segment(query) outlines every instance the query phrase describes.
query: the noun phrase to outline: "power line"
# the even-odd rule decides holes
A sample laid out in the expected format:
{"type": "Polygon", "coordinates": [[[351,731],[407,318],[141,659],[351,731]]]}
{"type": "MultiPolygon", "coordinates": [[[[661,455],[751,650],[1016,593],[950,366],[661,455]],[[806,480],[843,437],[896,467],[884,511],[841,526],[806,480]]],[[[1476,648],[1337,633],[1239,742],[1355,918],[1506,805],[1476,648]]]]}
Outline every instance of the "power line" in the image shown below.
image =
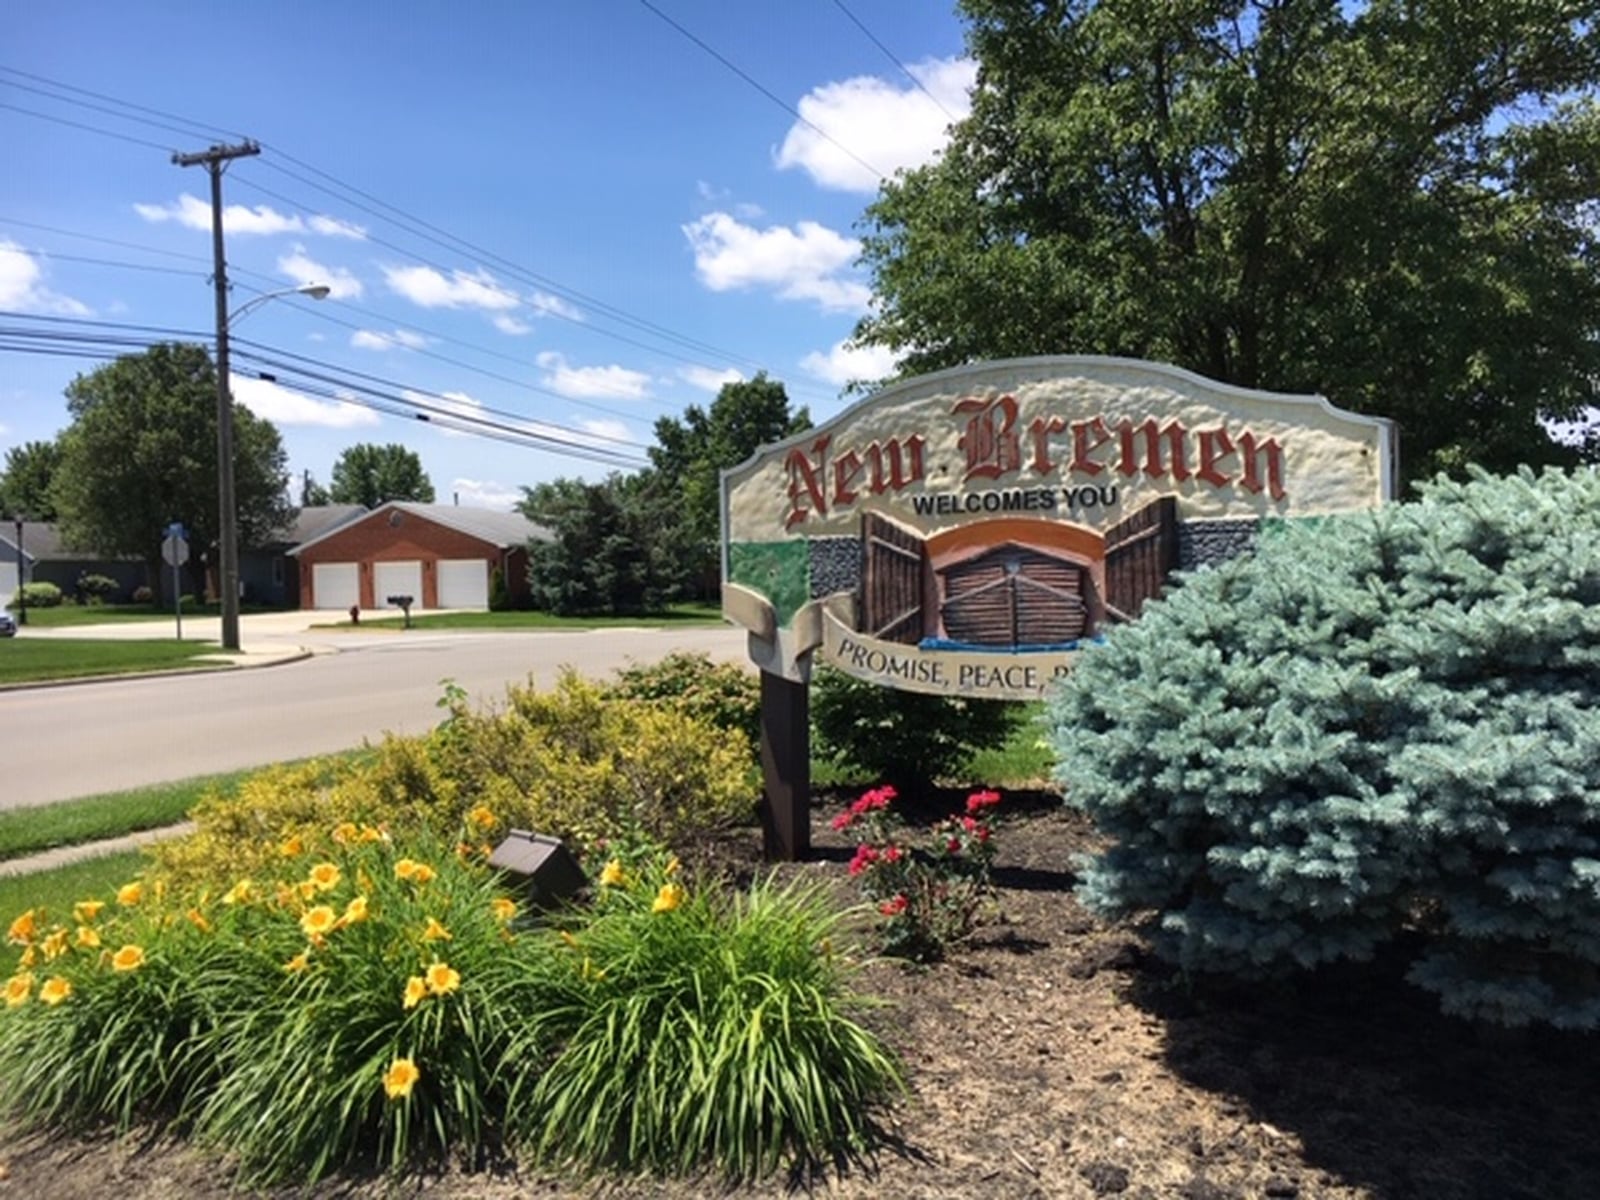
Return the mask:
{"type": "Polygon", "coordinates": [[[126,108],[178,122],[192,130],[204,131],[201,136],[217,136],[229,138],[239,138],[243,136],[237,132],[195,121],[190,118],[146,106],[16,68],[0,64],[0,73],[22,77],[60,90],[87,96],[126,108]]]}
{"type": "MultiPolygon", "coordinates": [[[[262,160],[262,164],[395,226],[412,236],[457,253],[468,252],[484,260],[498,264],[512,276],[553,293],[558,300],[568,300],[596,314],[693,351],[697,356],[691,357],[582,320],[553,308],[539,310],[540,314],[571,322],[615,341],[696,367],[707,367],[706,359],[741,363],[759,370],[769,369],[761,360],[708,343],[622,309],[534,272],[401,209],[275,147],[269,147],[272,158],[283,158],[348,192],[369,200],[387,213],[354,201],[347,195],[302,176],[269,159],[262,160]]],[[[180,128],[164,121],[173,121],[192,130],[206,130],[235,136],[230,131],[185,117],[12,67],[0,65],[0,73],[16,76],[55,88],[164,119],[160,122],[124,114],[68,96],[53,95],[47,91],[9,80],[0,80],[0,84],[23,88],[57,100],[166,129],[180,128]]],[[[170,147],[112,130],[0,102],[0,107],[49,121],[139,145],[165,151],[170,147]]],[[[849,151],[742,72],[733,63],[725,63],[780,106],[845,152],[849,151]]],[[[448,275],[452,269],[426,259],[400,246],[369,235],[367,240],[418,261],[448,275]]],[[[245,177],[239,177],[237,181],[292,206],[309,209],[314,207],[277,193],[245,177]]],[[[434,337],[470,347],[482,353],[514,361],[521,361],[480,346],[434,332],[434,337]]],[[[831,399],[821,389],[794,388],[796,396],[818,400],[831,399]]],[[[721,60],[715,51],[647,3],[660,16],[721,60]]],[[[147,251],[198,260],[199,256],[176,255],[175,252],[146,247],[147,251]]],[[[588,405],[615,416],[632,419],[632,415],[588,405]]],[[[274,277],[241,269],[239,273],[276,281],[274,277]]],[[[881,172],[858,158],[857,163],[882,178],[881,172]]],[[[18,225],[53,231],[50,227],[15,221],[18,225]]],[[[133,245],[109,239],[95,239],[110,244],[133,245]]],[[[68,231],[58,231],[67,236],[90,237],[68,231]]],[[[564,396],[565,400],[580,404],[585,402],[564,396]]],[[[345,305],[353,311],[365,312],[353,305],[345,305]]],[[[452,361],[468,370],[477,369],[452,361]]],[[[485,372],[491,378],[505,378],[485,372]]]]}
{"type": "Polygon", "coordinates": [[[0,108],[16,112],[24,115],[101,135],[107,137],[169,153],[173,152],[173,147],[118,132],[25,108],[12,104],[0,101],[0,108]]]}
{"type": "Polygon", "coordinates": [[[864,160],[754,78],[699,37],[655,6],[650,0],[638,0],[643,6],[775,104],[839,150],[882,182],[887,180],[885,173],[864,160]]]}
{"type": "MultiPolygon", "coordinates": [[[[602,454],[614,465],[633,468],[649,465],[646,457],[591,444],[598,441],[643,451],[642,444],[475,404],[468,413],[450,396],[367,373],[348,370],[304,355],[236,337],[239,358],[354,393],[368,394],[454,422],[512,432],[556,451],[572,449],[589,458],[602,454]],[[502,417],[518,424],[489,420],[487,416],[502,417]],[[397,389],[403,394],[396,396],[385,389],[397,389]]],[[[162,326],[114,323],[89,319],[0,311],[0,319],[40,323],[50,328],[0,325],[0,338],[9,339],[2,349],[27,352],[71,353],[70,347],[81,347],[92,353],[110,351],[110,357],[150,347],[162,341],[206,343],[209,333],[162,326]]]]}
{"type": "Polygon", "coordinates": [[[954,123],[961,119],[948,110],[936,95],[929,90],[923,83],[846,5],[843,0],[833,0],[836,6],[897,68],[954,123]]]}
{"type": "Polygon", "coordinates": [[[203,138],[211,135],[196,132],[193,126],[180,126],[119,111],[113,108],[68,96],[64,96],[43,88],[0,78],[0,85],[13,88],[63,103],[71,104],[123,120],[134,122],[181,135],[186,138],[203,138]]]}

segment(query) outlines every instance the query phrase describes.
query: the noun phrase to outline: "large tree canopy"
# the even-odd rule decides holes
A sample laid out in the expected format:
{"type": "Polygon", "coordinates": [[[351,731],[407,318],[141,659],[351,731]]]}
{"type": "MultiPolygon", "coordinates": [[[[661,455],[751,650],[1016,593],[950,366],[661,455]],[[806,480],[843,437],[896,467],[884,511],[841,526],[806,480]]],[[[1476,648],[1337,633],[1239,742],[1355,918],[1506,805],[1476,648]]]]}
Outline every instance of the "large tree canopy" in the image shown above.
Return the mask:
{"type": "MultiPolygon", "coordinates": [[[[161,542],[168,522],[179,521],[189,528],[191,543],[200,551],[214,544],[218,528],[216,382],[214,369],[205,348],[184,344],[160,344],[143,353],[123,357],[73,381],[66,392],[72,423],[61,436],[62,457],[50,487],[65,541],[106,555],[135,555],[159,567],[161,542]]],[[[259,544],[294,518],[286,497],[286,457],[277,429],[238,404],[234,406],[235,486],[240,546],[259,544]]],[[[158,586],[162,572],[153,570],[152,586],[158,586]]]]}
{"type": "Polygon", "coordinates": [[[550,530],[553,540],[529,543],[529,595],[534,608],[562,615],[645,613],[660,610],[670,586],[659,536],[660,530],[643,501],[646,478],[613,474],[599,484],[566,477],[524,488],[524,499],[516,506],[526,517],[550,530]]]}
{"type": "Polygon", "coordinates": [[[682,418],[659,418],[655,426],[657,445],[648,450],[655,471],[645,491],[659,502],[671,504],[678,513],[671,535],[679,538],[685,588],[692,594],[714,594],[719,562],[721,470],[739,464],[764,445],[810,427],[809,411],[803,407],[792,413],[784,384],[760,372],[751,380],[725,383],[708,410],[690,404],[682,418]]]}
{"type": "Polygon", "coordinates": [[[1409,474],[1563,458],[1540,420],[1578,417],[1600,388],[1600,6],[1592,0],[961,0],[980,73],[972,110],[941,160],[895,179],[869,210],[865,252],[881,307],[858,326],[857,340],[894,347],[907,374],[993,357],[1047,353],[1117,354],[1164,360],[1240,385],[1328,395],[1338,405],[1399,420],[1409,474]]]}
{"type": "Polygon", "coordinates": [[[6,454],[4,471],[0,473],[0,516],[17,517],[39,521],[55,521],[57,514],[50,493],[51,482],[61,462],[62,451],[59,441],[31,441],[9,449],[6,454]]]}
{"type": "Polygon", "coordinates": [[[369,509],[390,501],[434,502],[435,492],[417,454],[400,444],[381,445],[362,443],[346,448],[333,467],[329,495],[333,503],[365,505],[369,509]]]}

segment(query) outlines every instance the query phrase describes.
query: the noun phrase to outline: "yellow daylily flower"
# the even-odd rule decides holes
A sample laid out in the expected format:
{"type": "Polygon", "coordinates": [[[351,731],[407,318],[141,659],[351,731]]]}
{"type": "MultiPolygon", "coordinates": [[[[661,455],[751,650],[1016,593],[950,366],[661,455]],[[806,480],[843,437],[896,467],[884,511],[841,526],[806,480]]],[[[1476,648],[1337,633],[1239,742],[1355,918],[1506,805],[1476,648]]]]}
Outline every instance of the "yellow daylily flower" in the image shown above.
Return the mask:
{"type": "Polygon", "coordinates": [[[198,929],[202,932],[211,932],[212,926],[210,922],[199,909],[191,907],[186,913],[187,919],[198,929]]]}
{"type": "Polygon", "coordinates": [[[342,923],[347,925],[361,922],[366,920],[369,914],[368,907],[368,898],[364,895],[357,895],[350,900],[341,919],[342,923]]]}
{"type": "Polygon", "coordinates": [[[346,821],[337,825],[332,832],[332,837],[335,842],[341,844],[348,844],[356,841],[359,837],[359,830],[353,822],[346,821]]]}
{"type": "Polygon", "coordinates": [[[337,917],[333,909],[326,905],[318,905],[306,911],[300,919],[300,927],[309,937],[316,937],[326,934],[335,928],[337,917]]]}
{"type": "Polygon", "coordinates": [[[453,936],[447,928],[436,919],[430,916],[427,921],[422,937],[424,941],[431,941],[452,940],[453,936]]]}
{"type": "Polygon", "coordinates": [[[91,949],[100,947],[101,943],[100,937],[95,929],[87,925],[79,925],[76,930],[75,945],[80,948],[91,949]]]}
{"type": "Polygon", "coordinates": [[[508,898],[498,897],[491,902],[491,911],[495,918],[504,923],[509,922],[516,916],[518,909],[517,904],[508,898]]]}
{"type": "Polygon", "coordinates": [[[134,944],[126,944],[112,956],[111,962],[114,970],[120,972],[129,972],[137,969],[146,963],[146,955],[142,948],[134,944]]]}
{"type": "Polygon", "coordinates": [[[235,905],[249,902],[255,894],[255,884],[249,879],[240,879],[223,897],[222,902],[227,905],[235,905]]]}
{"type": "Polygon", "coordinates": [[[441,962],[436,962],[429,966],[426,973],[426,982],[429,992],[435,995],[445,995],[458,989],[460,985],[460,976],[458,971],[441,962]]]}
{"type": "Polygon", "coordinates": [[[304,972],[309,966],[309,951],[302,951],[283,964],[283,970],[289,974],[304,972]]]}
{"type": "Polygon", "coordinates": [[[421,1078],[421,1071],[409,1057],[399,1057],[393,1061],[383,1076],[383,1085],[387,1097],[392,1100],[409,1097],[414,1086],[421,1078]]]}
{"type": "Polygon", "coordinates": [[[679,907],[685,898],[686,894],[683,888],[675,884],[669,883],[661,888],[652,904],[652,912],[657,913],[672,911],[679,907]]]}
{"type": "Polygon", "coordinates": [[[68,935],[66,929],[57,929],[47,936],[40,944],[40,949],[46,961],[54,959],[66,952],[68,945],[68,935]]]}
{"type": "Polygon", "coordinates": [[[297,834],[292,836],[279,845],[279,854],[286,858],[292,858],[300,856],[304,851],[304,843],[302,837],[297,834]]]}
{"type": "Polygon", "coordinates": [[[622,884],[625,878],[622,866],[619,860],[613,859],[606,863],[600,874],[600,883],[604,886],[618,886],[622,884]]]}
{"type": "Polygon", "coordinates": [[[138,905],[143,897],[143,887],[141,882],[136,881],[120,887],[117,892],[117,902],[121,905],[130,907],[138,905]]]}
{"type": "Polygon", "coordinates": [[[325,892],[336,886],[342,877],[342,872],[338,866],[330,862],[317,863],[311,870],[308,881],[319,891],[325,892]]]}
{"type": "Polygon", "coordinates": [[[80,923],[86,924],[93,921],[105,907],[105,902],[98,900],[84,900],[74,904],[74,917],[80,923]]]}
{"type": "Polygon", "coordinates": [[[9,928],[8,937],[8,943],[25,945],[31,943],[36,934],[37,929],[35,911],[30,909],[13,920],[9,928]]]}
{"type": "Polygon", "coordinates": [[[22,972],[14,976],[7,982],[5,990],[5,999],[8,1007],[17,1007],[27,1002],[31,995],[33,980],[33,974],[26,972],[22,972]]]}
{"type": "Polygon", "coordinates": [[[408,979],[403,996],[403,1008],[409,1010],[425,999],[428,993],[426,981],[421,976],[413,976],[408,979]]]}
{"type": "Polygon", "coordinates": [[[59,1004],[67,998],[72,993],[72,987],[69,981],[58,976],[50,979],[42,986],[38,997],[41,1002],[48,1006],[54,1006],[59,1004]]]}
{"type": "Polygon", "coordinates": [[[481,804],[474,807],[468,814],[468,822],[482,829],[492,828],[497,822],[496,815],[486,806],[481,804]]]}

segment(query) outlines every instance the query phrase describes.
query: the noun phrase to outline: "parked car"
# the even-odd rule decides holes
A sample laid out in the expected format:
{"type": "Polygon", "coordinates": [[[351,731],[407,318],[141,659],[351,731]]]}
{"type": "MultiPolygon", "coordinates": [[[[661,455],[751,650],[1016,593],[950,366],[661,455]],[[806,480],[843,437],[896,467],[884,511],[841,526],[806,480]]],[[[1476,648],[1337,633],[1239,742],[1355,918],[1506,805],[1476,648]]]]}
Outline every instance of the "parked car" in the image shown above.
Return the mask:
{"type": "Polygon", "coordinates": [[[0,610],[0,637],[10,637],[15,636],[17,629],[17,623],[10,613],[0,610]]]}

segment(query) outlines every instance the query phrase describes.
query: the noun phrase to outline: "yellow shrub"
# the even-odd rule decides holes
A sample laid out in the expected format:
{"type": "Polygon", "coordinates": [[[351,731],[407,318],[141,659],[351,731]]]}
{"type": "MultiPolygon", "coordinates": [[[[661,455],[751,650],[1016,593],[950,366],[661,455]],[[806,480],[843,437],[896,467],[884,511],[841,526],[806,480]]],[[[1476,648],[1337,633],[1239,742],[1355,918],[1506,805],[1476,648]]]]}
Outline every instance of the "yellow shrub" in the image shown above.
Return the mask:
{"type": "Polygon", "coordinates": [[[557,835],[579,848],[636,828],[670,844],[696,831],[753,817],[757,792],[750,744],[742,732],[717,728],[676,709],[642,700],[619,699],[568,671],[549,692],[512,688],[503,709],[472,711],[456,705],[448,722],[424,737],[389,736],[358,760],[333,760],[269,769],[246,779],[233,796],[210,795],[193,811],[197,833],[156,848],[156,872],[179,891],[224,890],[239,878],[268,873],[295,838],[320,836],[344,821],[400,834],[423,830],[450,840],[466,829],[473,841],[496,838],[514,826],[557,835]],[[467,819],[486,810],[494,819],[488,828],[467,819]]]}

